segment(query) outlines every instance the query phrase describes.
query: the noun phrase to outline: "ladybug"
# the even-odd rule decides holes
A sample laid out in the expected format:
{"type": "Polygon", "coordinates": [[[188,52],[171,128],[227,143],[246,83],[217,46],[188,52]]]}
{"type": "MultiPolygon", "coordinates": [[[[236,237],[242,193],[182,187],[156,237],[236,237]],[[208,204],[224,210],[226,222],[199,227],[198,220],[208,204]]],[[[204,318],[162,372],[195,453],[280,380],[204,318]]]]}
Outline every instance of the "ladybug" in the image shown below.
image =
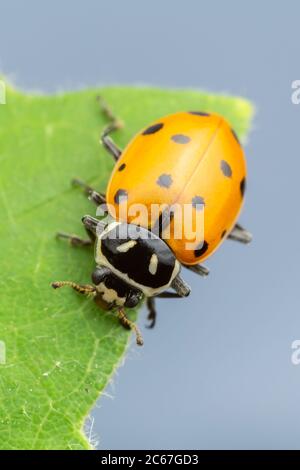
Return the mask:
{"type": "Polygon", "coordinates": [[[136,325],[126,317],[125,308],[134,308],[145,298],[149,312],[150,327],[154,326],[156,318],[155,297],[165,298],[184,297],[190,295],[190,289],[179,273],[182,266],[202,276],[207,276],[210,271],[200,263],[213,254],[226,238],[249,244],[253,236],[236,222],[243,204],[246,182],[246,163],[243,149],[235,132],[221,115],[198,111],[180,112],[166,116],[153,122],[134,137],[122,152],[109,135],[122,126],[102,98],[98,97],[101,108],[109,121],[101,135],[101,142],[106,150],[112,155],[116,163],[108,184],[106,195],[98,192],[77,178],[72,182],[82,187],[92,202],[104,208],[106,217],[100,219],[87,215],[81,219],[89,236],[86,240],[59,231],[58,237],[68,239],[73,246],[95,246],[95,266],[91,285],[82,285],[67,281],[52,282],[54,288],[69,286],[79,293],[93,296],[100,308],[115,310],[122,325],[135,331],[137,344],[143,345],[142,336],[136,325]],[[175,237],[176,213],[186,207],[190,208],[190,228],[182,233],[180,237],[175,237]],[[205,216],[203,230],[199,239],[199,232],[192,233],[196,216],[205,216]],[[137,223],[134,207],[142,205],[146,210],[137,223]],[[153,219],[151,211],[153,206],[160,208],[153,219]]]}

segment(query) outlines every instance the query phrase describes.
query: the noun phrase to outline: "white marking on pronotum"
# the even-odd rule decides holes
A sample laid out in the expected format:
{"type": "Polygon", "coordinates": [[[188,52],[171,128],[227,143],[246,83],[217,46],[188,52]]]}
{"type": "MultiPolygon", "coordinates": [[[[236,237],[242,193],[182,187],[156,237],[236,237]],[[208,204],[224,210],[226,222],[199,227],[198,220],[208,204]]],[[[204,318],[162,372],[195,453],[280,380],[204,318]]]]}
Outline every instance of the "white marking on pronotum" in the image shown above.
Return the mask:
{"type": "Polygon", "coordinates": [[[137,244],[137,241],[133,240],[131,240],[122,244],[117,247],[117,251],[118,251],[122,253],[126,253],[127,252],[137,244]]]}
{"type": "Polygon", "coordinates": [[[156,254],[154,253],[151,257],[149,265],[149,272],[153,275],[155,275],[157,271],[158,263],[158,258],[156,254]]]}

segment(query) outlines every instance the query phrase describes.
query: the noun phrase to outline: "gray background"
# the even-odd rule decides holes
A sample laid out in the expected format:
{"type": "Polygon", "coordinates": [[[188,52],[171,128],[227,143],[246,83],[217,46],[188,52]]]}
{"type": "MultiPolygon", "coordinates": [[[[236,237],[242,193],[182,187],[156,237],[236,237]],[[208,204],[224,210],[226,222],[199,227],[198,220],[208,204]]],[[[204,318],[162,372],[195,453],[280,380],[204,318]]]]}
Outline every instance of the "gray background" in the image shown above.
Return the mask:
{"type": "MultiPolygon", "coordinates": [[[[245,1],[131,1],[18,1],[0,2],[0,69],[15,78],[16,83],[24,88],[50,91],[104,83],[146,83],[167,86],[194,87],[243,95],[256,102],[257,114],[247,151],[249,170],[249,186],[242,221],[255,235],[253,245],[246,247],[229,242],[207,263],[211,270],[210,278],[204,281],[186,272],[186,276],[193,289],[193,296],[183,301],[160,301],[158,326],[155,331],[144,330],[145,347],[141,350],[132,345],[124,366],[119,371],[108,391],[114,398],[103,398],[93,413],[95,420],[93,431],[99,438],[101,448],[206,448],[300,448],[300,368],[291,364],[291,342],[300,338],[299,261],[298,243],[300,228],[298,211],[300,159],[298,139],[299,133],[300,107],[291,103],[291,81],[300,78],[299,63],[300,36],[299,29],[300,2],[294,1],[279,2],[245,1]]],[[[140,323],[145,324],[145,312],[141,312],[140,323]]]]}

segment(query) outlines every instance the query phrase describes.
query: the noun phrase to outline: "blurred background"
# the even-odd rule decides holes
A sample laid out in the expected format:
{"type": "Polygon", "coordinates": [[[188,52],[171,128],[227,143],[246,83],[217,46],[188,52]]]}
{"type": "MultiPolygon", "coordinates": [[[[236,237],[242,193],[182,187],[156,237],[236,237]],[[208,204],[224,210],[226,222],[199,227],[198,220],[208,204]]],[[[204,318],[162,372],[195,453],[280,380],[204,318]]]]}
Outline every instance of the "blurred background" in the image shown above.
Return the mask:
{"type": "Polygon", "coordinates": [[[300,448],[300,365],[292,365],[292,341],[300,339],[299,256],[298,242],[300,231],[298,203],[300,163],[299,142],[300,105],[291,104],[292,80],[300,79],[299,62],[300,39],[299,32],[300,3],[296,1],[281,2],[241,1],[163,0],[132,0],[109,2],[92,0],[76,1],[67,0],[46,2],[35,0],[5,2],[0,0],[0,70],[23,89],[50,92],[104,84],[148,84],[166,87],[189,87],[244,96],[255,102],[257,112],[246,150],[249,170],[247,198],[241,221],[254,235],[252,246],[242,246],[228,240],[207,264],[212,273],[205,280],[185,271],[185,276],[194,293],[183,301],[162,300],[158,302],[159,318],[154,332],[145,329],[146,311],[139,313],[146,346],[139,349],[132,343],[125,361],[107,391],[108,396],[102,397],[92,413],[92,433],[102,449],[203,449],[300,448]]]}

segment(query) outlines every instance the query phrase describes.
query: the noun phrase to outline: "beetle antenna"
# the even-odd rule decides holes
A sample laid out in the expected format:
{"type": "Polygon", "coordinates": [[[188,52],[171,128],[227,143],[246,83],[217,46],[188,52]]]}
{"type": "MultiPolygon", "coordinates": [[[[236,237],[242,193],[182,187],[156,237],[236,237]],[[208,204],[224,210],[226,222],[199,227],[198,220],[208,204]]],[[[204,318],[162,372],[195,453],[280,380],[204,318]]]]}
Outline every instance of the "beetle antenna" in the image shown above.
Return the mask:
{"type": "Polygon", "coordinates": [[[141,346],[144,344],[142,336],[136,324],[130,320],[127,317],[123,308],[119,308],[118,311],[118,317],[122,325],[126,328],[130,328],[131,330],[135,332],[136,338],[136,343],[141,346]]]}
{"type": "Polygon", "coordinates": [[[55,289],[57,289],[66,286],[70,287],[76,291],[81,294],[90,295],[95,294],[96,290],[95,286],[89,285],[83,285],[70,281],[56,281],[51,283],[51,286],[55,289]]]}

